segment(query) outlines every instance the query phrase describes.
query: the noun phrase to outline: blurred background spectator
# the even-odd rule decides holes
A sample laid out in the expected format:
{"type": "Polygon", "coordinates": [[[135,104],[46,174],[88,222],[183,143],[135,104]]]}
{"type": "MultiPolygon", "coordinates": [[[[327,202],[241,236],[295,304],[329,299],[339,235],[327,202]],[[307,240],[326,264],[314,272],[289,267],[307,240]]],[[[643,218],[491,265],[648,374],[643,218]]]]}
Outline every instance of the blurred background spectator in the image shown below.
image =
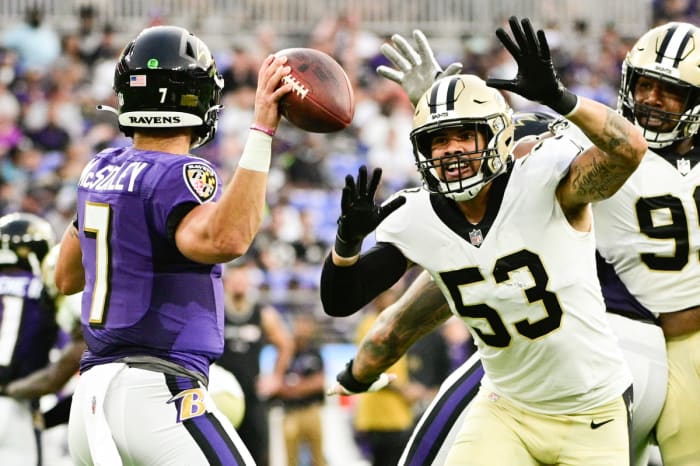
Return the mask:
{"type": "Polygon", "coordinates": [[[294,354],[285,375],[282,385],[276,395],[284,410],[283,427],[287,460],[287,466],[327,466],[323,448],[323,432],[322,409],[325,399],[325,381],[324,362],[321,354],[318,336],[318,326],[313,316],[305,313],[296,313],[293,318],[292,324],[294,340],[294,354]]]}
{"type": "Polygon", "coordinates": [[[37,73],[41,75],[46,73],[58,57],[61,49],[59,34],[52,25],[44,22],[44,10],[34,2],[27,2],[24,21],[13,28],[9,29],[2,37],[3,46],[17,54],[18,60],[18,72],[23,73],[37,73]]]}
{"type": "MultiPolygon", "coordinates": [[[[396,375],[396,379],[386,387],[378,391],[363,394],[357,398],[354,416],[354,424],[356,439],[358,446],[372,466],[396,465],[409,438],[414,422],[413,404],[424,396],[424,391],[421,386],[411,383],[409,377],[408,357],[404,355],[386,371],[396,375]]],[[[402,286],[390,289],[379,295],[367,308],[357,329],[356,342],[358,345],[364,338],[381,311],[394,302],[400,295],[402,286]]]]}
{"type": "MultiPolygon", "coordinates": [[[[424,30],[444,67],[455,60],[463,62],[465,72],[488,76],[511,76],[516,68],[492,33],[511,14],[526,16],[545,26],[563,80],[572,90],[615,107],[622,60],[634,39],[654,24],[675,20],[698,23],[698,0],[629,0],[625,2],[560,0],[493,0],[489,2],[474,0],[404,0],[400,9],[388,8],[391,2],[330,0],[240,0],[232,3],[209,0],[154,0],[146,3],[123,0],[20,0],[3,3],[0,13],[0,146],[0,215],[24,209],[43,216],[60,235],[75,215],[75,187],[86,161],[103,147],[127,145],[112,114],[95,110],[96,104],[117,105],[111,88],[117,54],[139,29],[153,24],[175,24],[189,28],[209,43],[225,81],[221,119],[215,141],[195,153],[212,160],[227,175],[236,167],[251,120],[258,65],[267,55],[283,48],[313,46],[328,52],[345,67],[354,88],[357,112],[349,129],[333,134],[308,134],[283,122],[276,135],[268,196],[268,213],[263,228],[244,260],[253,297],[248,297],[258,308],[274,308],[283,327],[298,313],[314,317],[321,354],[350,354],[362,315],[338,319],[327,318],[320,309],[318,286],[321,263],[333,243],[345,174],[355,173],[361,164],[385,169],[379,196],[380,201],[397,189],[419,185],[409,138],[413,109],[398,85],[375,75],[376,65],[387,64],[378,47],[395,32],[408,37],[414,27],[424,30]]],[[[351,466],[349,458],[364,466],[351,436],[325,436],[327,462],[351,466]]],[[[468,334],[450,331],[449,322],[439,335],[455,365],[474,350],[468,334]]],[[[349,421],[357,401],[330,399],[322,410],[349,421]]],[[[278,348],[263,329],[250,354],[259,359],[265,347],[278,348]]],[[[344,361],[324,359],[327,384],[344,361]]],[[[509,95],[515,110],[535,109],[539,106],[509,95]]],[[[436,382],[425,383],[429,390],[423,396],[411,395],[426,402],[436,382]]],[[[228,322],[231,345],[235,326],[244,324],[228,322]]],[[[413,382],[420,381],[416,365],[413,382]]],[[[370,236],[363,247],[374,245],[370,236]]],[[[272,466],[284,465],[282,457],[272,466]]]]}
{"type": "Polygon", "coordinates": [[[243,392],[245,403],[243,418],[237,430],[258,465],[269,466],[269,449],[268,404],[270,397],[275,396],[282,386],[285,374],[294,352],[294,345],[292,335],[281,315],[273,306],[260,304],[255,269],[247,264],[232,264],[226,267],[224,274],[224,304],[225,308],[224,345],[224,352],[218,362],[221,367],[231,372],[237,378],[243,392]],[[272,345],[275,349],[275,359],[272,371],[266,374],[260,374],[260,355],[265,345],[272,345]]]}

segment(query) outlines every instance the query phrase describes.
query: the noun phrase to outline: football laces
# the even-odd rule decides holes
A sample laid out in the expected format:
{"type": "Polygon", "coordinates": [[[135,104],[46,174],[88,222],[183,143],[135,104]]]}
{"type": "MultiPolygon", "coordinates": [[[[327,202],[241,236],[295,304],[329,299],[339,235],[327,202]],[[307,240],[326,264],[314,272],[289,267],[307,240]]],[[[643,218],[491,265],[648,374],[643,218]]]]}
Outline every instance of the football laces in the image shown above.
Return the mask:
{"type": "Polygon", "coordinates": [[[298,95],[301,99],[305,98],[309,91],[309,89],[303,85],[300,81],[293,76],[287,75],[282,78],[282,81],[286,84],[292,84],[292,92],[298,95]]]}

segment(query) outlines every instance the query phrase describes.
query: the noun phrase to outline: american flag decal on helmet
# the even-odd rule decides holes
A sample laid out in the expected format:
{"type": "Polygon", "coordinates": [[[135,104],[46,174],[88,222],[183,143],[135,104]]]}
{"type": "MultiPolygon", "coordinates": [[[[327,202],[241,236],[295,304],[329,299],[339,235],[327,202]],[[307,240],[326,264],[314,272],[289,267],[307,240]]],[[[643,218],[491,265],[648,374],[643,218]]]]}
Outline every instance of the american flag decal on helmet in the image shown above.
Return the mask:
{"type": "Polygon", "coordinates": [[[146,75],[140,74],[138,75],[131,75],[130,78],[129,83],[130,87],[146,87],[147,85],[147,79],[146,75]]]}

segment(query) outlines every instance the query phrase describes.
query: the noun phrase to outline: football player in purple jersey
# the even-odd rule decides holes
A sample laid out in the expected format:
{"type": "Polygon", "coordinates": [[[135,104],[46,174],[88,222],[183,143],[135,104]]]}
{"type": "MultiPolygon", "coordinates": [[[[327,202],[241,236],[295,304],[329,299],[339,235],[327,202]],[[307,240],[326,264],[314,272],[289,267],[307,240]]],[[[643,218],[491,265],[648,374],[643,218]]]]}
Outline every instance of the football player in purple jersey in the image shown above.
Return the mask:
{"type": "Polygon", "coordinates": [[[124,464],[251,465],[253,460],[230,423],[217,410],[207,389],[209,365],[223,352],[223,295],[220,264],[244,255],[261,225],[271,153],[271,141],[280,120],[278,101],[292,89],[279,81],[290,71],[285,59],[269,55],[260,66],[253,121],[239,164],[226,188],[210,162],[190,154],[190,150],[209,142],[215,134],[223,82],[207,45],[182,27],[158,26],[145,29],[123,49],[115,69],[114,84],[118,105],[116,112],[121,130],[134,141],[131,147],[105,149],[92,158],[79,178],[77,219],[63,236],[55,278],[59,290],[66,295],[83,290],[81,324],[87,350],[83,356],[69,421],[69,448],[75,464],[124,464]]]}
{"type": "Polygon", "coordinates": [[[20,466],[40,464],[39,438],[34,423],[34,414],[38,407],[38,397],[30,397],[20,400],[10,397],[7,387],[10,383],[44,367],[49,361],[49,352],[57,337],[58,327],[56,323],[53,303],[42,282],[40,264],[54,242],[54,233],[49,223],[33,214],[25,213],[11,213],[0,218],[0,433],[0,464],[11,466],[20,466]]]}

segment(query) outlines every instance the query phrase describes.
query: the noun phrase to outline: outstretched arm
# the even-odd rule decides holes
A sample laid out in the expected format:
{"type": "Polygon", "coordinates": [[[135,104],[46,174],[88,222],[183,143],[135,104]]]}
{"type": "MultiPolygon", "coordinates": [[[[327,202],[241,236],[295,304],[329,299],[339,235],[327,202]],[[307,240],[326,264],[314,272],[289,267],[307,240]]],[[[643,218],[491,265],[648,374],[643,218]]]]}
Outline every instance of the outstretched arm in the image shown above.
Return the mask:
{"type": "Polygon", "coordinates": [[[440,290],[432,281],[427,273],[423,272],[398,300],[383,310],[359,346],[356,356],[338,376],[338,383],[327,393],[332,394],[347,394],[380,389],[393,379],[383,372],[393,365],[410,347],[418,339],[443,323],[451,316],[451,312],[440,290]]]}
{"type": "Polygon", "coordinates": [[[394,34],[391,38],[391,42],[382,44],[380,48],[383,55],[393,64],[395,68],[382,65],[376,68],[378,74],[401,85],[412,103],[415,106],[422,95],[432,84],[436,79],[461,73],[462,64],[457,62],[450,64],[444,71],[437,61],[425,35],[419,30],[413,30],[413,37],[416,44],[415,49],[402,35],[394,34]]]}
{"type": "Polygon", "coordinates": [[[452,315],[449,307],[441,291],[426,272],[423,272],[399,299],[381,312],[376,321],[361,343],[353,364],[353,374],[360,380],[371,380],[395,363],[417,340],[446,321],[452,315]]]}
{"type": "Polygon", "coordinates": [[[352,175],[347,175],[341,198],[341,214],[339,218],[335,244],[331,253],[325,261],[322,269],[320,290],[323,307],[326,314],[338,317],[352,314],[394,284],[403,274],[408,266],[407,261],[399,249],[388,243],[380,244],[364,255],[360,255],[363,240],[370,233],[389,215],[404,204],[406,200],[404,196],[399,195],[381,205],[375,203],[374,198],[381,176],[381,169],[375,168],[369,180],[366,166],[360,166],[356,181],[352,175]]]}
{"type": "Polygon", "coordinates": [[[578,109],[566,117],[578,126],[594,144],[573,161],[568,173],[559,186],[557,193],[562,208],[567,212],[589,203],[605,199],[613,195],[625,182],[639,164],[647,149],[647,144],[640,130],[621,115],[603,105],[586,98],[579,97],[578,109]]]}
{"type": "Polygon", "coordinates": [[[577,125],[595,145],[587,150],[574,160],[567,175],[560,184],[557,191],[557,197],[565,213],[574,226],[586,217],[584,208],[588,203],[605,199],[615,193],[637,167],[647,149],[647,144],[640,130],[623,117],[604,105],[587,98],[577,96],[564,87],[554,69],[545,33],[541,30],[535,32],[527,17],[521,21],[511,16],[509,23],[513,38],[500,27],[495,33],[518,64],[518,73],[514,79],[488,79],[487,84],[492,87],[517,93],[528,99],[545,104],[577,125]]]}
{"type": "Polygon", "coordinates": [[[227,262],[243,255],[248,249],[258,231],[263,219],[272,141],[271,135],[276,129],[280,121],[279,102],[292,89],[290,84],[281,83],[282,78],[289,73],[290,69],[286,64],[286,57],[277,57],[270,55],[265,60],[259,70],[254,112],[253,126],[248,136],[239,164],[231,180],[218,201],[199,205],[190,211],[181,221],[175,233],[175,239],[178,250],[185,256],[194,261],[209,264],[227,262]]]}

